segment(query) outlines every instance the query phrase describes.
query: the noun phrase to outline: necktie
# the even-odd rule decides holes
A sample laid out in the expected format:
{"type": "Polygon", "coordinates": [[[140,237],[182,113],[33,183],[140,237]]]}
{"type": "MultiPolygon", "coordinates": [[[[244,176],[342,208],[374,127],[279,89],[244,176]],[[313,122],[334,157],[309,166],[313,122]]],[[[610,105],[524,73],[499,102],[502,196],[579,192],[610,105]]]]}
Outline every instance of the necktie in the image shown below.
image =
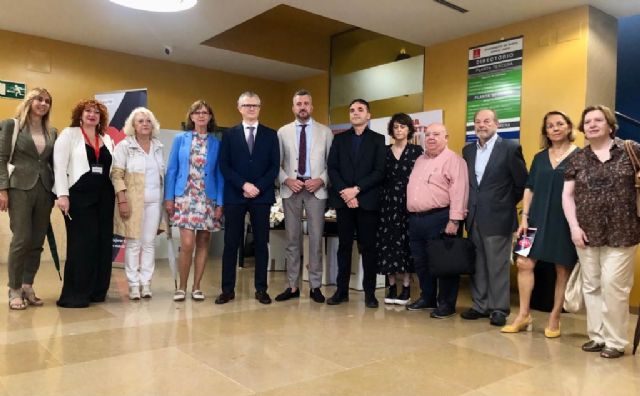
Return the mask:
{"type": "Polygon", "coordinates": [[[298,170],[298,174],[303,177],[306,172],[306,134],[305,130],[307,125],[302,123],[301,128],[299,142],[298,170]]]}
{"type": "Polygon", "coordinates": [[[247,141],[248,147],[251,155],[254,147],[255,139],[253,131],[254,131],[255,127],[251,126],[247,127],[247,128],[249,131],[249,135],[247,141]]]}

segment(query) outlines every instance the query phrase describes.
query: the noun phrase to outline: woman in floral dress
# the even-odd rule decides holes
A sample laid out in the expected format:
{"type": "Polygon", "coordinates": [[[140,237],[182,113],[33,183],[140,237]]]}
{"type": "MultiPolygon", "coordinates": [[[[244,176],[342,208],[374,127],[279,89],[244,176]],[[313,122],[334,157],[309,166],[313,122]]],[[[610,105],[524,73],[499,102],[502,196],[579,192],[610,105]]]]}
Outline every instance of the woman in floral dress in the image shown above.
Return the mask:
{"type": "Polygon", "coordinates": [[[199,100],[192,104],[187,114],[186,132],[177,135],[174,140],[167,165],[166,181],[164,198],[171,225],[180,228],[181,247],[179,257],[179,286],[174,295],[174,301],[184,301],[193,253],[195,248],[194,277],[191,296],[194,301],[201,301],[205,299],[200,284],[204,272],[211,232],[220,230],[220,220],[222,216],[223,194],[224,181],[218,166],[219,140],[213,136],[215,122],[213,110],[205,101],[199,100]]]}
{"type": "Polygon", "coordinates": [[[413,270],[409,244],[406,192],[408,181],[416,159],[423,153],[422,147],[408,143],[415,131],[413,121],[407,114],[399,113],[392,116],[388,126],[388,133],[394,138],[394,144],[387,146],[385,178],[382,195],[380,213],[381,217],[376,246],[378,254],[378,268],[380,273],[388,276],[389,286],[384,303],[391,304],[406,305],[410,298],[410,274],[413,270]],[[399,274],[404,282],[402,291],[398,296],[396,284],[396,278],[399,274]]]}

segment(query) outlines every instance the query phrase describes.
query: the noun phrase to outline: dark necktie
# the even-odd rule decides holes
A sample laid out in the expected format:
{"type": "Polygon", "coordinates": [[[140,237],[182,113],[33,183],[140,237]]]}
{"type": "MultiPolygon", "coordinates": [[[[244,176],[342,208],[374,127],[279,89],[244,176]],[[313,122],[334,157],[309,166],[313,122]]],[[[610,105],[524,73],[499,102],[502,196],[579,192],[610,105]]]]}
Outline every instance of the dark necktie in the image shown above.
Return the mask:
{"type": "Polygon", "coordinates": [[[299,143],[298,169],[298,174],[303,177],[306,172],[306,134],[305,130],[307,125],[305,124],[300,124],[301,127],[299,143]]]}
{"type": "Polygon", "coordinates": [[[251,126],[247,127],[247,128],[249,131],[249,135],[247,139],[247,142],[250,154],[252,154],[255,142],[255,139],[253,131],[254,131],[255,127],[251,126]]]}

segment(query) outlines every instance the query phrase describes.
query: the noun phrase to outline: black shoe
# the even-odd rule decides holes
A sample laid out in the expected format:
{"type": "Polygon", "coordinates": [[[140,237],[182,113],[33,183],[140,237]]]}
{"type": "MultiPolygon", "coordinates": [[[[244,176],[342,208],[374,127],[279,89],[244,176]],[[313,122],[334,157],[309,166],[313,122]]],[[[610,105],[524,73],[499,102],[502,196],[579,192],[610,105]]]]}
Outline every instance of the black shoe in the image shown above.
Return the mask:
{"type": "Polygon", "coordinates": [[[442,319],[454,316],[455,314],[455,310],[452,310],[442,309],[439,308],[431,312],[430,317],[433,318],[438,319],[442,319]]]}
{"type": "Polygon", "coordinates": [[[325,298],[320,289],[321,288],[314,288],[310,290],[310,297],[314,302],[319,303],[323,303],[325,302],[325,298]]]}
{"type": "Polygon", "coordinates": [[[365,306],[368,308],[377,308],[379,307],[379,303],[375,296],[376,295],[371,294],[373,295],[365,296],[365,306]]]}
{"type": "Polygon", "coordinates": [[[429,304],[423,297],[419,297],[416,301],[408,305],[406,305],[406,309],[410,311],[419,311],[423,310],[434,309],[436,308],[436,304],[429,304]]]}
{"type": "Polygon", "coordinates": [[[503,327],[506,323],[506,315],[502,312],[499,311],[495,311],[491,313],[490,320],[490,324],[494,326],[498,326],[503,327]]]}
{"type": "Polygon", "coordinates": [[[270,297],[266,291],[256,291],[255,294],[255,299],[257,300],[262,304],[271,304],[272,301],[270,297]]]}
{"type": "Polygon", "coordinates": [[[214,303],[219,305],[227,303],[235,298],[235,293],[236,292],[233,291],[229,292],[224,292],[219,295],[215,300],[214,303]]]}
{"type": "Polygon", "coordinates": [[[348,302],[349,300],[348,292],[344,296],[340,291],[336,291],[331,297],[326,300],[327,305],[338,305],[343,302],[348,302]]]}
{"type": "Polygon", "coordinates": [[[288,300],[292,298],[299,298],[300,294],[300,292],[299,288],[294,292],[293,293],[291,288],[287,288],[284,292],[276,296],[275,299],[277,301],[284,301],[288,300]]]}
{"type": "Polygon", "coordinates": [[[472,308],[471,308],[466,311],[462,312],[460,316],[464,319],[467,320],[476,320],[482,318],[489,318],[489,314],[483,313],[477,311],[472,308]]]}
{"type": "Polygon", "coordinates": [[[395,304],[397,296],[397,288],[395,284],[388,287],[386,295],[384,299],[385,304],[395,304]]]}
{"type": "Polygon", "coordinates": [[[596,342],[596,341],[591,340],[586,343],[582,345],[581,349],[586,352],[600,352],[605,348],[605,344],[596,342]]]}
{"type": "Polygon", "coordinates": [[[400,294],[395,300],[395,304],[399,305],[403,305],[403,306],[409,303],[410,297],[410,286],[403,286],[402,292],[400,294]]]}

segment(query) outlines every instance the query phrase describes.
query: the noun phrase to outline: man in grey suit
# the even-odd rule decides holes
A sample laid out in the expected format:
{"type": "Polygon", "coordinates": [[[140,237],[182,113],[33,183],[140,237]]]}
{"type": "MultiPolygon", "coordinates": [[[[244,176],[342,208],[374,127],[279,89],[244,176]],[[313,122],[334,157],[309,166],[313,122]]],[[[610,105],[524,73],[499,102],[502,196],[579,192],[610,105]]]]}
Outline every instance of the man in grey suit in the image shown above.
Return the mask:
{"type": "Polygon", "coordinates": [[[489,109],[477,111],[474,117],[474,126],[478,141],[463,147],[463,157],[467,163],[470,187],[469,192],[468,214],[466,220],[466,228],[477,249],[476,262],[476,271],[471,280],[472,307],[461,314],[463,319],[472,320],[489,317],[492,325],[503,326],[510,311],[509,284],[509,267],[512,245],[512,234],[517,228],[516,204],[522,199],[527,175],[526,166],[519,143],[513,140],[503,140],[497,133],[499,123],[496,111],[489,109]]]}
{"type": "Polygon", "coordinates": [[[324,303],[325,299],[321,291],[323,265],[322,256],[322,240],[324,225],[324,214],[328,195],[327,190],[328,181],[327,160],[333,137],[331,130],[311,117],[313,111],[312,98],[307,90],[299,90],[294,94],[292,110],[296,120],[278,129],[278,137],[280,148],[280,169],[279,173],[280,191],[283,202],[287,240],[286,254],[288,287],[276,297],[276,301],[283,301],[300,297],[300,262],[302,241],[301,236],[302,227],[303,207],[306,215],[309,238],[309,266],[310,298],[317,303],[324,303]]]}

